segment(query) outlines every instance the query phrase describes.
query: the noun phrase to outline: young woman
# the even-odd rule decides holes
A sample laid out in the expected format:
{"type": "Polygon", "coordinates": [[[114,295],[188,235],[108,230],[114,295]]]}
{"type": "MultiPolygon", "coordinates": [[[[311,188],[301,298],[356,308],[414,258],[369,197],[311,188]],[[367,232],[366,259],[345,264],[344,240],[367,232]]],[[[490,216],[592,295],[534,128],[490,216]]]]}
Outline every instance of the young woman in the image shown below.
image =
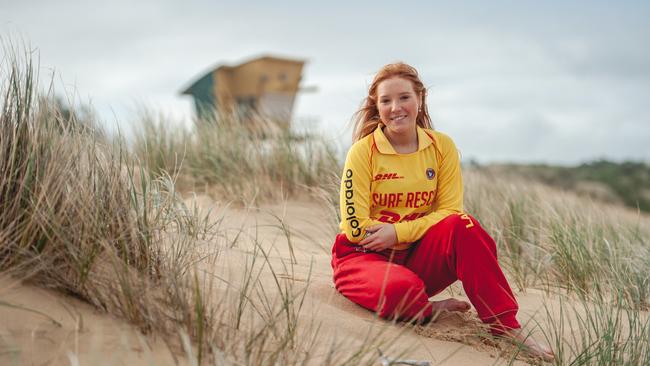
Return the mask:
{"type": "Polygon", "coordinates": [[[458,151],[449,136],[433,130],[426,103],[426,90],[415,69],[403,63],[385,65],[375,76],[363,105],[356,115],[354,142],[347,155],[340,188],[341,232],[334,242],[332,264],[336,289],[353,302],[378,313],[383,318],[428,322],[437,310],[468,312],[471,304],[453,298],[431,303],[428,298],[442,291],[457,280],[462,282],[465,292],[483,322],[488,323],[493,334],[510,338],[526,345],[529,352],[546,360],[552,360],[554,356],[550,348],[527,336],[516,319],[518,305],[498,263],[495,242],[473,217],[463,211],[463,186],[458,151]]]}

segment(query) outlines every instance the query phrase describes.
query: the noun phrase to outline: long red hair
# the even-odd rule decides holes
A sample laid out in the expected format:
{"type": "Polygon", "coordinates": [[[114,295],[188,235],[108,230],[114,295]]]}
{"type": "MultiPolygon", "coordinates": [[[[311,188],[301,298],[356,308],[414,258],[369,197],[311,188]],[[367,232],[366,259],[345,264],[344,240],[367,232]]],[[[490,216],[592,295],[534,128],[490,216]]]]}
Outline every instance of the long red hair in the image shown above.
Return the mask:
{"type": "Polygon", "coordinates": [[[361,107],[353,116],[352,121],[354,126],[353,141],[355,142],[372,133],[381,121],[379,116],[379,112],[377,106],[377,87],[383,81],[395,77],[403,78],[409,81],[413,84],[413,89],[420,99],[420,109],[416,118],[416,124],[423,128],[433,129],[432,121],[429,115],[426,100],[427,90],[420,79],[417,71],[414,67],[401,62],[385,65],[378,71],[373,80],[368,91],[368,95],[363,102],[361,107]]]}

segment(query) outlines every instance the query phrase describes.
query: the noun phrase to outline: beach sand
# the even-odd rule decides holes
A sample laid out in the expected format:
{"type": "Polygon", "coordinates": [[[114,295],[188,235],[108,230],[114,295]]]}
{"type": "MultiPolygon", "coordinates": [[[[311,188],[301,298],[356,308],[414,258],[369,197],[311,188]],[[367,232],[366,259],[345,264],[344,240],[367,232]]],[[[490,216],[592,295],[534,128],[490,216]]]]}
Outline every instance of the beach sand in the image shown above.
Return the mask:
{"type": "MultiPolygon", "coordinates": [[[[219,250],[217,262],[196,264],[207,276],[218,275],[236,284],[253,252],[253,240],[269,253],[269,260],[282,280],[292,282],[297,289],[310,284],[299,319],[305,327],[318,327],[319,339],[339,342],[339,347],[354,347],[368,337],[384,337],[387,341],[385,348],[377,350],[390,357],[430,361],[432,365],[483,365],[506,364],[518,348],[506,342],[476,335],[486,331],[473,309],[464,314],[444,313],[428,325],[415,327],[377,319],[373,313],[354,304],[336,291],[331,280],[330,249],[336,229],[330,222],[329,212],[324,205],[308,197],[251,208],[228,206],[204,196],[198,196],[200,207],[213,210],[214,218],[223,217],[218,241],[204,243],[206,250],[219,250]]],[[[112,317],[75,298],[5,277],[0,282],[0,298],[5,304],[0,309],[0,365],[42,364],[119,365],[161,365],[187,362],[187,357],[178,346],[169,346],[159,337],[141,335],[124,321],[112,317]]],[[[538,290],[528,290],[524,293],[515,291],[521,307],[519,318],[522,323],[527,323],[538,313],[544,313],[543,300],[553,302],[552,298],[538,290]]],[[[456,282],[449,290],[437,295],[436,300],[451,296],[466,300],[460,284],[456,282]]],[[[520,353],[514,365],[540,364],[535,360],[520,353]]],[[[316,348],[315,357],[324,357],[331,342],[323,342],[322,346],[316,348]]],[[[262,276],[262,281],[269,281],[269,295],[276,289],[272,276],[262,276]]]]}

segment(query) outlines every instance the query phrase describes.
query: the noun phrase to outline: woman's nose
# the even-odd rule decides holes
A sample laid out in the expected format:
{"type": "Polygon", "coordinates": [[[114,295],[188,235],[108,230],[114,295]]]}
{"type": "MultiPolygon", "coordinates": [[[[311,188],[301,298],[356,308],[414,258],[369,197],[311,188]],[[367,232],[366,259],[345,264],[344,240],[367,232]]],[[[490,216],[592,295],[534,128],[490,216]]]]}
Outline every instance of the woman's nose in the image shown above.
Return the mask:
{"type": "Polygon", "coordinates": [[[391,111],[397,111],[400,107],[399,103],[396,101],[391,104],[391,111]]]}

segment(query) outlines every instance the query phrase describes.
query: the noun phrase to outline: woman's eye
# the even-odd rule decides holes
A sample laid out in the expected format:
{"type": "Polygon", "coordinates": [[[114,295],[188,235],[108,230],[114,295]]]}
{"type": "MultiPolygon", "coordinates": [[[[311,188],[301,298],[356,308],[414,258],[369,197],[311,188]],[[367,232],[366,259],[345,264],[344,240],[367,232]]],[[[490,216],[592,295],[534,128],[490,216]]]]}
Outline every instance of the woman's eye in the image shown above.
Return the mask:
{"type": "Polygon", "coordinates": [[[405,100],[409,98],[409,96],[407,95],[405,95],[400,98],[403,100],[405,100]]]}

